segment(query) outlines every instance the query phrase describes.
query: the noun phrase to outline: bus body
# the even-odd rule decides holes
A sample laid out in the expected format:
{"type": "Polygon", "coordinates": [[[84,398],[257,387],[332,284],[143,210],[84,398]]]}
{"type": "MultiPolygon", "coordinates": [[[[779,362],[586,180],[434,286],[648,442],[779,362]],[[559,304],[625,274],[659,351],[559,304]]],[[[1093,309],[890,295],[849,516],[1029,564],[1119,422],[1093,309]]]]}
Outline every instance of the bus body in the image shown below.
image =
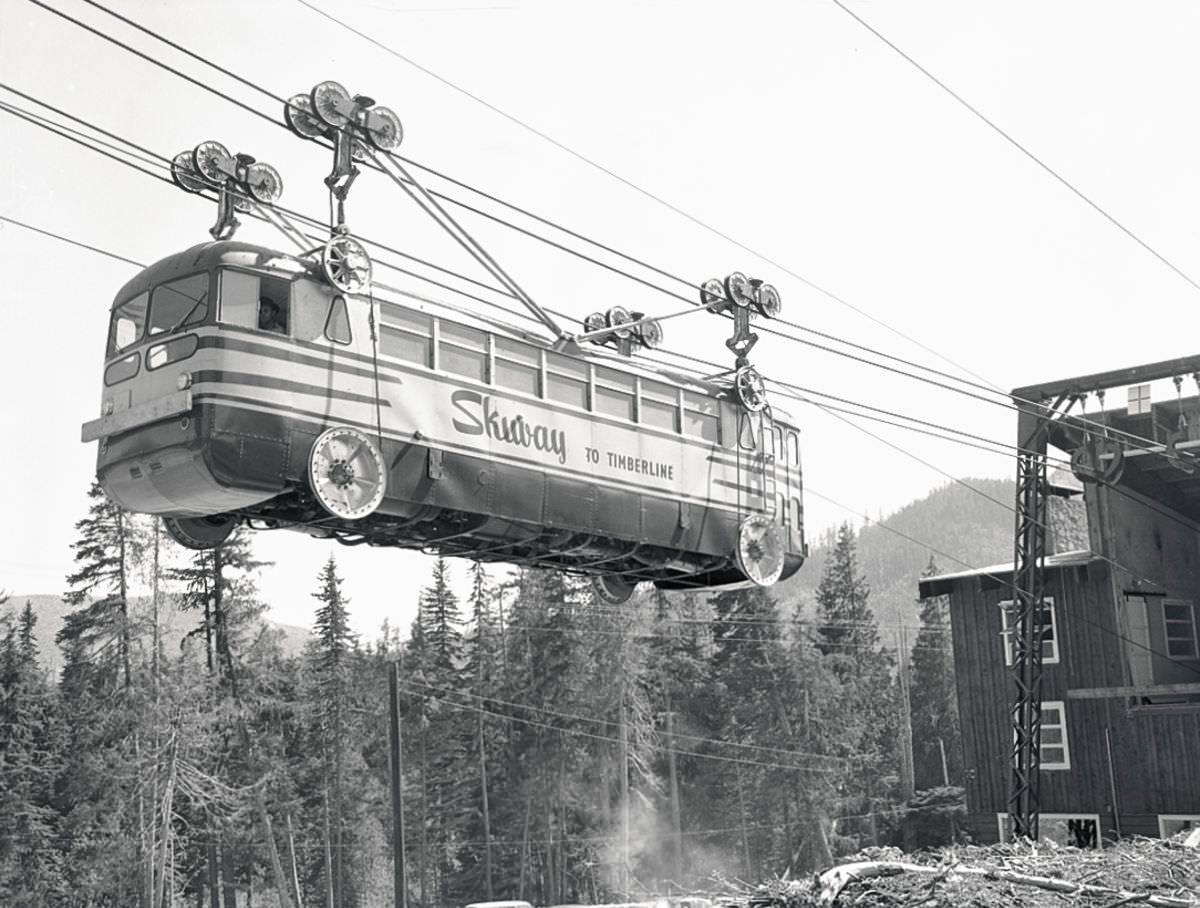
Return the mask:
{"type": "MultiPolygon", "coordinates": [[[[784,413],[746,411],[727,382],[701,380],[599,350],[562,353],[534,334],[433,301],[402,295],[345,296],[336,292],[310,262],[261,247],[229,241],[204,244],[167,258],[138,273],[116,296],[110,323],[100,417],[83,426],[83,439],[100,441],[96,473],[107,495],[126,509],[176,519],[191,527],[248,522],[252,527],[288,527],[354,544],[391,545],[655,582],[665,588],[709,587],[746,581],[735,557],[739,526],[747,514],[765,514],[778,526],[783,542],[783,577],[795,572],[805,557],[798,429],[784,413]],[[379,450],[381,498],[362,516],[331,509],[313,480],[317,441],[335,427],[379,450]],[[275,325],[259,327],[269,302],[281,313],[275,325]]],[[[368,481],[345,468],[348,495],[368,481]]]]}

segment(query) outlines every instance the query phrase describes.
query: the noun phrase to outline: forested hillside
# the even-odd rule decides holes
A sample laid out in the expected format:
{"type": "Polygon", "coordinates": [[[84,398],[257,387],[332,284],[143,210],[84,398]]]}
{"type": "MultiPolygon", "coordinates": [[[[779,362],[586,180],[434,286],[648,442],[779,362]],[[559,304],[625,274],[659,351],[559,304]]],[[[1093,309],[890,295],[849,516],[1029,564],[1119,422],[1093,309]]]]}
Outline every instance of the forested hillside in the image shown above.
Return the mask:
{"type": "MultiPolygon", "coordinates": [[[[862,526],[857,533],[858,563],[871,589],[871,602],[885,642],[894,647],[901,625],[910,630],[906,638],[911,645],[920,610],[917,595],[917,581],[932,561],[939,574],[1013,562],[1013,549],[1015,484],[1011,480],[967,479],[943,487],[893,513],[862,526]]],[[[810,557],[795,577],[776,587],[775,593],[781,602],[811,616],[815,607],[815,592],[836,537],[834,529],[810,540],[810,557]]],[[[1081,500],[1052,499],[1050,514],[1052,552],[1086,547],[1086,520],[1081,500]]]]}
{"type": "MultiPolygon", "coordinates": [[[[94,488],[89,513],[77,524],[76,565],[65,596],[10,600],[0,619],[0,849],[0,903],[164,906],[176,899],[223,905],[390,905],[394,827],[390,813],[387,675],[398,663],[403,720],[402,766],[406,878],[412,904],[439,908],[492,898],[524,898],[536,904],[618,901],[705,884],[714,873],[750,880],[808,872],[861,845],[918,841],[921,823],[944,838],[954,799],[913,790],[961,783],[949,632],[944,604],[931,600],[916,614],[915,581],[933,545],[974,564],[1005,560],[1012,528],[1006,510],[949,487],[883,521],[921,543],[902,541],[876,524],[858,534],[846,524],[815,550],[803,576],[773,590],[734,590],[707,596],[644,592],[622,607],[605,604],[579,579],[537,570],[495,577],[476,566],[469,591],[453,590],[443,561],[432,561],[413,627],[364,641],[349,631],[351,611],[333,558],[312,576],[313,626],[300,649],[262,622],[252,535],[240,533],[211,553],[175,552],[157,523],[121,513],[94,488]],[[894,623],[902,611],[913,628],[912,669],[896,654],[894,623]],[[133,578],[157,596],[129,596],[133,578]]],[[[979,484],[1000,499],[1012,495],[1008,483],[979,484]]]]}

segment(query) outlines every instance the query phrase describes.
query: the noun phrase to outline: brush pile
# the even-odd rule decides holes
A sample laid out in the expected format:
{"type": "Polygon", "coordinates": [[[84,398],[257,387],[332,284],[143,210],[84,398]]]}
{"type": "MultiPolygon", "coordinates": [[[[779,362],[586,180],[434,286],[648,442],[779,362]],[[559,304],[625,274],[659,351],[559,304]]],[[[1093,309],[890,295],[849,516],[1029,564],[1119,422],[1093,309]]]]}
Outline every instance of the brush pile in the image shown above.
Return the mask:
{"type": "Polygon", "coordinates": [[[758,887],[746,900],[749,905],[782,908],[833,908],[838,905],[859,908],[932,908],[968,906],[975,908],[1046,908],[1072,905],[1084,908],[1114,908],[1126,905],[1146,905],[1152,908],[1200,908],[1200,829],[1168,840],[1138,838],[1100,849],[1061,847],[1045,841],[1004,844],[987,847],[953,847],[909,855],[895,849],[870,849],[812,879],[799,881],[777,880],[758,887]]]}

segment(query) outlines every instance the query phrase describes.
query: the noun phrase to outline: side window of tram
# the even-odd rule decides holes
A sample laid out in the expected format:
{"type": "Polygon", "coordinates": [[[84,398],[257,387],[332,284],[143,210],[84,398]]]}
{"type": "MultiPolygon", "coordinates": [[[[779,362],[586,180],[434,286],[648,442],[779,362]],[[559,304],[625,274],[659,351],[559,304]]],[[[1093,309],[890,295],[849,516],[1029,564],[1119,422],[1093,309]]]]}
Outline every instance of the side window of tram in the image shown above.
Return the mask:
{"type": "Polygon", "coordinates": [[[647,425],[671,431],[678,431],[677,421],[678,413],[678,393],[674,387],[647,379],[642,379],[640,387],[641,395],[639,402],[639,420],[647,425]]]}
{"type": "Polygon", "coordinates": [[[384,355],[429,367],[432,345],[433,321],[431,317],[387,302],[381,302],[380,309],[379,351],[384,355]]]}
{"type": "Polygon", "coordinates": [[[540,351],[535,347],[497,335],[495,339],[493,380],[498,385],[533,395],[539,394],[540,362],[540,351]]]}
{"type": "Polygon", "coordinates": [[[336,343],[345,344],[350,342],[350,330],[346,302],[343,296],[333,296],[333,290],[326,285],[304,279],[300,279],[293,282],[290,288],[291,299],[290,316],[291,335],[298,340],[315,341],[323,335],[336,343]]]}
{"type": "Polygon", "coordinates": [[[715,444],[721,443],[719,402],[710,398],[691,392],[685,392],[684,407],[684,434],[696,436],[715,444]]]}
{"type": "Polygon", "coordinates": [[[289,292],[288,281],[231,270],[223,270],[220,274],[220,319],[223,324],[248,328],[256,328],[274,333],[287,334],[289,321],[289,292]]]}
{"type": "Polygon", "coordinates": [[[114,309],[111,317],[107,356],[111,357],[129,347],[140,339],[145,325],[149,292],[143,292],[132,299],[122,303],[114,309]]]}
{"type": "Polygon", "coordinates": [[[438,367],[442,370],[466,376],[481,381],[487,381],[487,334],[480,330],[442,320],[439,324],[440,333],[438,345],[438,367]]]}
{"type": "Polygon", "coordinates": [[[588,369],[586,364],[569,356],[549,351],[546,354],[546,380],[545,395],[547,399],[586,410],[588,404],[588,369]]]}
{"type": "Polygon", "coordinates": [[[633,376],[597,365],[595,370],[594,411],[632,421],[634,417],[634,381],[633,376]]]}
{"type": "Polygon", "coordinates": [[[209,285],[209,273],[201,273],[160,285],[153,290],[147,327],[147,336],[173,332],[184,326],[196,324],[204,320],[208,311],[209,285]]]}

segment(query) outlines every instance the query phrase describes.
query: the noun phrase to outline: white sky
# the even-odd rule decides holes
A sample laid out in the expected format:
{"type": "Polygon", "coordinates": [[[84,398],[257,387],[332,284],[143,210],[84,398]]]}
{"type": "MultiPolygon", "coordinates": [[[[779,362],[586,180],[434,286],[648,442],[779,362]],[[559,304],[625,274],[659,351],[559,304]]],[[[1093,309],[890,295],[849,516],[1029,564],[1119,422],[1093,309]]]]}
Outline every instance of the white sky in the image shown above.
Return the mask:
{"type": "MultiPolygon", "coordinates": [[[[384,2],[312,0],[327,12],[1006,390],[1026,384],[1195,353],[1192,327],[1200,292],[1084,204],[829,0],[778,2],[384,2]]],[[[1200,77],[1200,7],[1190,3],[847,2],[851,8],[1186,273],[1200,280],[1200,136],[1192,103],[1200,77]]],[[[695,282],[739,269],[779,287],[787,320],[949,371],[958,369],[633,190],[292,0],[193,3],[111,0],[112,8],[280,96],[331,78],[396,110],[405,125],[404,155],[695,282]]],[[[17,594],[62,591],[97,451],[79,442],[79,425],[99,414],[104,336],[112,296],[136,269],[0,221],[0,264],[7,329],[0,374],[5,430],[0,469],[11,506],[0,558],[0,588],[17,594]]],[[[23,0],[3,0],[0,81],[168,157],[210,138],[274,164],[285,178],[284,205],[323,217],[329,154],[23,0]]],[[[216,208],[0,111],[0,214],[147,263],[206,239],[216,208]]],[[[812,406],[783,402],[801,422],[806,485],[849,510],[807,496],[809,537],[856,514],[884,515],[955,476],[1013,476],[1013,460],[902,431],[855,421],[937,468],[926,466],[812,406]]],[[[338,556],[359,629],[372,633],[386,616],[406,629],[433,562],[416,554],[334,547],[289,534],[260,534],[258,552],[275,563],[260,584],[277,620],[308,624],[317,570],[330,550],[338,556]]],[[[763,336],[752,358],[765,375],[1011,443],[1016,433],[1013,411],[944,392],[776,337],[763,336]]],[[[664,297],[463,214],[462,220],[540,303],[581,316],[617,302],[658,314],[679,308],[664,297]]],[[[347,206],[350,225],[365,235],[482,278],[392,184],[370,171],[358,179],[347,206]]],[[[76,0],[48,2],[278,119],[279,105],[76,0]]],[[[699,315],[666,323],[667,347],[726,364],[725,322],[699,315]]],[[[237,237],[286,248],[271,229],[250,221],[237,237]]],[[[0,101],[32,106],[0,89],[0,101]]]]}

